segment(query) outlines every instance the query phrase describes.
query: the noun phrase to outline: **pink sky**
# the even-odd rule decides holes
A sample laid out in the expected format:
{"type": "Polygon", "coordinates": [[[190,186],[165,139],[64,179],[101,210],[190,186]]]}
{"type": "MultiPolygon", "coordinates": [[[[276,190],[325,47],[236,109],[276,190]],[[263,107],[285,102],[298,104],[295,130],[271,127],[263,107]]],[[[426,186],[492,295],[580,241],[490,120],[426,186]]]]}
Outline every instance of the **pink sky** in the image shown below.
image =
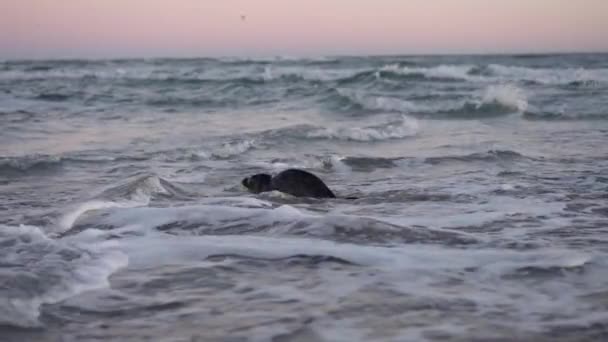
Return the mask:
{"type": "Polygon", "coordinates": [[[292,55],[297,56],[344,54],[482,53],[564,51],[608,51],[608,0],[1,0],[0,5],[0,58],[93,57],[147,57],[292,55]],[[241,13],[247,16],[246,22],[240,20],[241,13]]]}

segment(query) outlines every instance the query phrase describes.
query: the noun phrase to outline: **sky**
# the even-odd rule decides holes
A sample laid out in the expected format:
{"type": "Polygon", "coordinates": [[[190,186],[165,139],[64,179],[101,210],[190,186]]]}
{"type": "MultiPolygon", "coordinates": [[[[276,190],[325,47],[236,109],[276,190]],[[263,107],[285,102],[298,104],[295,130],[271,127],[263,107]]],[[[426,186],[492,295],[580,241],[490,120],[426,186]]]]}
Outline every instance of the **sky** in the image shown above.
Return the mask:
{"type": "Polygon", "coordinates": [[[487,53],[592,52],[608,52],[608,0],[0,0],[0,58],[93,58],[160,57],[249,56],[299,56],[342,55],[487,53]]]}

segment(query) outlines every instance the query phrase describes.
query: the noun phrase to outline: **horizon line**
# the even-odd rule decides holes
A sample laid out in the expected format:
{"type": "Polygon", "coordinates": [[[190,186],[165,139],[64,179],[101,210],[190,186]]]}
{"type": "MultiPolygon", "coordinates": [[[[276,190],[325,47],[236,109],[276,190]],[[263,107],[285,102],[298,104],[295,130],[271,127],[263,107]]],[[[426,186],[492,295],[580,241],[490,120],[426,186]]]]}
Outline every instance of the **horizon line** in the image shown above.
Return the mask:
{"type": "Polygon", "coordinates": [[[396,57],[417,57],[482,56],[541,56],[564,55],[597,55],[608,54],[608,50],[601,51],[593,50],[588,50],[574,51],[570,50],[538,51],[523,51],[502,52],[451,52],[429,53],[388,53],[366,54],[329,54],[307,55],[274,54],[270,55],[232,55],[212,56],[208,55],[192,56],[165,56],[145,57],[141,56],[107,57],[59,57],[55,56],[47,57],[0,58],[1,63],[9,62],[48,61],[78,61],[82,60],[101,61],[153,60],[187,60],[208,59],[212,60],[233,59],[238,60],[276,58],[280,60],[281,58],[299,60],[326,58],[348,58],[365,57],[369,58],[396,57]]]}

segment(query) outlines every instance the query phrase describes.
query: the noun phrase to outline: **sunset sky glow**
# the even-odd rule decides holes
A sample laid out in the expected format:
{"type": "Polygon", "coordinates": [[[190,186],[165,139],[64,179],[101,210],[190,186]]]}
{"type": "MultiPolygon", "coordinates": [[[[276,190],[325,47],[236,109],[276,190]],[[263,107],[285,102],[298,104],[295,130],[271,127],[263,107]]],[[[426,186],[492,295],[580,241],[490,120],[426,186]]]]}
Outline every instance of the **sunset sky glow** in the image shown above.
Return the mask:
{"type": "Polygon", "coordinates": [[[297,56],[344,54],[411,54],[608,51],[608,1],[603,0],[304,0],[2,0],[0,4],[0,58],[151,57],[246,56],[284,55],[297,56]]]}

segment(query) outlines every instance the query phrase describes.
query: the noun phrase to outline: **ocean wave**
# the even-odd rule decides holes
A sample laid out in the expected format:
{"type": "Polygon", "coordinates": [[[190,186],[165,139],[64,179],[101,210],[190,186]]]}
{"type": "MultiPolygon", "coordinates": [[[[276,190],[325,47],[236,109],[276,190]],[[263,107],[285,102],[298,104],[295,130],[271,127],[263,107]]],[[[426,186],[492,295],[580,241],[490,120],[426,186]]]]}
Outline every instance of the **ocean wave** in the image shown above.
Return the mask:
{"type": "Polygon", "coordinates": [[[71,95],[56,93],[43,93],[36,96],[36,99],[47,101],[56,102],[61,102],[69,100],[72,96],[71,95]]]}
{"type": "Polygon", "coordinates": [[[394,158],[372,157],[346,157],[340,159],[340,162],[352,168],[353,171],[371,171],[380,168],[391,168],[399,166],[397,162],[402,158],[394,158]]]}
{"type": "Polygon", "coordinates": [[[178,198],[184,198],[188,196],[187,192],[169,181],[155,175],[142,175],[125,181],[120,184],[112,186],[102,191],[92,198],[81,203],[75,204],[63,210],[64,211],[57,220],[55,229],[52,233],[61,235],[67,233],[71,234],[76,233],[72,229],[82,217],[89,213],[112,208],[129,208],[147,206],[154,196],[158,196],[178,198]]]}
{"type": "Polygon", "coordinates": [[[224,143],[218,148],[212,152],[212,156],[216,158],[223,159],[229,158],[235,156],[240,155],[256,147],[256,141],[252,139],[247,140],[240,140],[229,142],[224,143]]]}
{"type": "Polygon", "coordinates": [[[608,69],[563,68],[533,68],[495,64],[491,64],[486,67],[482,73],[491,76],[506,80],[519,81],[525,81],[533,83],[549,85],[571,85],[575,84],[584,85],[590,85],[598,83],[608,83],[608,69]]]}
{"type": "MultiPolygon", "coordinates": [[[[172,208],[153,208],[143,207],[126,209],[122,208],[109,209],[105,214],[86,221],[86,227],[112,227],[117,228],[126,227],[147,231],[155,230],[175,235],[216,235],[269,234],[273,236],[305,236],[339,241],[360,242],[387,242],[468,244],[476,242],[470,236],[440,229],[414,228],[397,225],[373,218],[348,215],[319,215],[303,212],[289,205],[284,205],[273,209],[263,208],[237,207],[221,205],[198,205],[172,208]]],[[[110,230],[107,234],[114,234],[110,230]]]]}
{"type": "Polygon", "coordinates": [[[511,84],[488,85],[482,92],[474,94],[465,100],[452,100],[447,102],[424,105],[396,97],[379,96],[360,91],[345,89],[337,89],[326,98],[325,102],[334,108],[350,113],[400,113],[414,115],[432,116],[471,117],[482,117],[524,112],[529,108],[526,91],[511,84]]]}
{"type": "Polygon", "coordinates": [[[274,67],[268,66],[264,68],[262,76],[263,80],[268,81],[286,80],[289,81],[302,81],[325,82],[338,82],[349,79],[368,72],[368,69],[327,69],[304,67],[300,66],[296,67],[274,67]]]}
{"type": "Polygon", "coordinates": [[[28,155],[16,157],[0,157],[0,176],[12,177],[53,172],[55,172],[63,166],[64,159],[58,156],[48,155],[40,155],[37,154],[33,155],[28,155]]]}
{"type": "Polygon", "coordinates": [[[446,271],[489,272],[500,277],[519,276],[528,269],[578,268],[592,262],[593,258],[588,255],[552,248],[525,251],[517,250],[470,248],[462,249],[462,244],[478,243],[468,235],[442,230],[419,228],[406,229],[379,221],[354,221],[356,217],[340,215],[330,216],[324,220],[314,221],[292,207],[285,206],[274,209],[251,209],[214,207],[196,206],[197,207],[131,209],[111,213],[117,223],[132,230],[153,229],[146,234],[131,234],[119,236],[112,232],[93,229],[74,237],[73,240],[94,239],[101,246],[109,245],[129,256],[129,269],[145,268],[194,262],[202,266],[211,266],[218,262],[232,262],[225,259],[244,259],[283,262],[301,258],[315,262],[332,261],[359,267],[371,267],[396,273],[423,271],[446,271]],[[242,232],[247,226],[246,221],[251,221],[254,226],[265,222],[268,234],[247,232],[222,234],[218,232],[210,233],[207,225],[211,220],[211,210],[221,215],[212,222],[228,228],[231,221],[227,217],[238,220],[242,232]],[[380,235],[385,237],[378,240],[392,244],[406,240],[414,243],[404,248],[398,248],[366,244],[360,241],[376,241],[380,235]],[[158,219],[167,223],[166,216],[182,218],[181,222],[161,226],[167,229],[159,232],[151,223],[158,219]],[[282,221],[291,216],[292,225],[282,221]],[[113,240],[102,240],[110,236],[113,240]]]}
{"type": "Polygon", "coordinates": [[[30,111],[20,110],[14,111],[0,111],[0,122],[13,123],[23,123],[28,121],[37,115],[35,113],[30,111]]]}
{"type": "Polygon", "coordinates": [[[363,142],[388,140],[393,139],[400,139],[414,136],[418,133],[419,127],[415,119],[404,116],[400,120],[389,122],[381,125],[362,127],[349,127],[325,128],[315,129],[306,133],[306,137],[318,139],[332,139],[363,142]]]}
{"type": "Polygon", "coordinates": [[[505,278],[518,279],[525,278],[529,279],[535,277],[546,279],[548,277],[564,277],[567,271],[576,272],[584,271],[585,267],[591,264],[593,260],[592,256],[582,255],[573,257],[569,256],[560,258],[557,262],[548,262],[544,261],[528,264],[528,265],[516,268],[504,275],[505,278]]]}
{"type": "Polygon", "coordinates": [[[537,120],[541,121],[545,120],[550,121],[554,120],[557,121],[565,121],[604,120],[608,120],[608,112],[602,113],[578,113],[556,112],[541,112],[527,111],[523,113],[523,118],[529,120],[537,120]]]}
{"type": "Polygon", "coordinates": [[[477,198],[475,196],[462,194],[455,194],[457,195],[446,193],[422,191],[420,189],[412,188],[406,189],[381,191],[370,193],[365,196],[365,203],[368,204],[404,203],[421,202],[436,202],[449,201],[453,203],[469,203],[477,198]]]}
{"type": "Polygon", "coordinates": [[[338,88],[334,90],[336,95],[329,98],[336,106],[348,112],[371,112],[400,113],[406,114],[423,110],[421,107],[409,101],[395,97],[383,96],[379,96],[355,90],[338,88]]]}
{"type": "Polygon", "coordinates": [[[210,144],[201,147],[181,148],[149,152],[142,155],[121,158],[121,160],[128,160],[143,161],[152,159],[170,162],[212,160],[219,160],[230,159],[246,153],[256,148],[259,144],[256,139],[234,139],[222,143],[210,144]]]}
{"type": "Polygon", "coordinates": [[[512,161],[524,159],[532,159],[521,154],[517,152],[509,150],[490,150],[486,152],[476,153],[458,156],[450,156],[430,157],[425,159],[426,163],[434,165],[449,162],[474,162],[481,161],[485,162],[508,161],[512,161]]]}
{"type": "Polygon", "coordinates": [[[295,83],[304,81],[323,82],[336,82],[340,85],[365,83],[376,80],[389,79],[406,82],[412,81],[463,82],[483,83],[504,81],[513,82],[528,82],[537,84],[587,86],[608,83],[608,68],[538,67],[528,67],[504,64],[440,64],[428,66],[422,66],[401,61],[393,63],[386,59],[359,60],[339,58],[246,59],[142,60],[108,61],[75,61],[23,63],[9,66],[9,70],[0,73],[0,80],[13,81],[24,81],[56,79],[73,80],[110,80],[130,82],[160,82],[168,84],[194,84],[205,83],[258,84],[277,81],[295,83]],[[378,64],[383,62],[392,64],[378,64]]]}
{"type": "Polygon", "coordinates": [[[304,57],[288,56],[284,55],[284,56],[251,57],[229,57],[214,59],[222,63],[231,64],[253,64],[257,63],[264,64],[274,64],[284,62],[282,63],[297,64],[303,63],[308,64],[332,64],[340,62],[338,58],[322,56],[318,57],[304,57]]]}
{"type": "Polygon", "coordinates": [[[417,78],[441,81],[469,81],[479,79],[474,75],[470,73],[476,68],[472,65],[440,65],[432,67],[416,67],[402,66],[398,64],[384,66],[379,70],[382,72],[392,72],[417,78]]]}
{"type": "Polygon", "coordinates": [[[118,185],[114,185],[103,191],[98,195],[94,197],[98,199],[115,200],[124,200],[147,204],[153,195],[158,195],[172,197],[177,197],[185,195],[185,191],[176,185],[154,174],[146,174],[140,176],[134,177],[118,185]]]}
{"type": "Polygon", "coordinates": [[[419,115],[432,117],[465,118],[476,118],[491,117],[501,115],[517,113],[524,113],[529,107],[526,92],[522,89],[510,84],[489,85],[480,93],[472,96],[468,99],[463,101],[451,101],[442,105],[431,106],[415,113],[419,115]]]}
{"type": "Polygon", "coordinates": [[[168,107],[172,108],[177,107],[194,107],[198,108],[219,107],[226,107],[235,105],[238,103],[238,99],[209,97],[192,98],[172,97],[166,96],[164,97],[151,99],[146,101],[146,105],[157,107],[168,107]]]}
{"type": "Polygon", "coordinates": [[[57,172],[70,165],[85,164],[95,164],[108,163],[118,161],[146,160],[146,158],[122,157],[117,157],[92,155],[88,153],[70,153],[66,154],[53,155],[39,154],[35,154],[19,156],[12,156],[0,157],[0,176],[11,177],[50,174],[57,172]]]}
{"type": "Polygon", "coordinates": [[[203,85],[208,84],[213,85],[230,84],[246,86],[252,86],[275,82],[284,83],[312,82],[331,83],[336,82],[340,85],[365,83],[385,79],[400,81],[415,81],[420,80],[443,81],[470,81],[477,80],[478,76],[467,74],[475,68],[471,66],[451,65],[442,65],[428,68],[400,66],[396,64],[378,67],[340,68],[333,69],[316,67],[307,64],[283,66],[279,65],[266,65],[262,69],[248,68],[246,64],[240,69],[230,73],[216,73],[188,68],[169,70],[157,69],[150,66],[144,67],[140,66],[127,69],[106,67],[95,70],[59,70],[51,69],[45,72],[27,72],[13,71],[0,76],[0,79],[16,81],[23,80],[63,79],[84,80],[115,80],[125,82],[129,84],[203,85]]]}
{"type": "Polygon", "coordinates": [[[258,160],[250,162],[249,164],[254,167],[269,170],[273,170],[279,172],[286,169],[293,168],[307,169],[328,170],[332,169],[337,171],[348,172],[346,168],[348,167],[341,162],[341,157],[335,155],[325,156],[307,155],[303,157],[293,158],[274,158],[268,161],[264,160],[258,160]]]}
{"type": "Polygon", "coordinates": [[[50,239],[38,227],[24,226],[17,227],[7,226],[0,226],[0,263],[2,267],[0,274],[0,325],[7,325],[19,327],[39,327],[40,305],[56,303],[83,292],[108,286],[108,276],[128,264],[126,255],[118,251],[105,250],[92,245],[85,245],[50,239]]]}
{"type": "Polygon", "coordinates": [[[492,85],[486,88],[482,97],[480,106],[496,104],[511,109],[516,110],[519,112],[524,112],[528,107],[528,103],[526,94],[521,88],[508,84],[501,84],[499,85],[492,85]]]}

